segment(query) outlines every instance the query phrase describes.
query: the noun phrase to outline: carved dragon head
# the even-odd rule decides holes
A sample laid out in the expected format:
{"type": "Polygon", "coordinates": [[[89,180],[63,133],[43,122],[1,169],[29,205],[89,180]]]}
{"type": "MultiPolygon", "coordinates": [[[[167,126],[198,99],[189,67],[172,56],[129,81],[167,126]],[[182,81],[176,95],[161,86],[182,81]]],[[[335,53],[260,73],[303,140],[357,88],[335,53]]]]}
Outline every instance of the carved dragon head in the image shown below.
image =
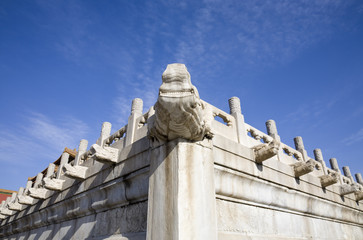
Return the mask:
{"type": "Polygon", "coordinates": [[[210,132],[210,124],[207,115],[211,115],[212,113],[209,114],[199,97],[196,87],[191,84],[190,75],[184,64],[174,63],[176,64],[169,64],[162,75],[162,84],[159,89],[159,97],[154,107],[155,109],[155,122],[149,126],[149,136],[161,140],[172,140],[179,137],[191,140],[202,140],[205,136],[210,137],[212,136],[210,132]]]}

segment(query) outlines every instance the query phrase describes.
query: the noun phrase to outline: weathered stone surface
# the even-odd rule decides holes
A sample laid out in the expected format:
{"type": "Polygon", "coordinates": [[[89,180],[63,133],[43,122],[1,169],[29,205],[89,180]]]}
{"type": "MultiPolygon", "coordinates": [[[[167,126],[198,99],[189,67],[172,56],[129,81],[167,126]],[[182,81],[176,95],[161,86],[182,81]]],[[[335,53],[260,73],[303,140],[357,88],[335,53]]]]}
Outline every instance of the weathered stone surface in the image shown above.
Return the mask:
{"type": "Polygon", "coordinates": [[[128,123],[111,135],[109,123],[104,123],[97,143],[87,152],[87,141],[82,139],[76,155],[63,153],[57,172],[53,163],[47,167],[45,179],[40,172],[34,182],[28,181],[26,189],[20,188],[18,194],[2,202],[0,209],[0,239],[95,239],[149,240],[170,239],[176,240],[193,239],[249,239],[254,240],[271,239],[338,239],[361,240],[363,233],[363,206],[360,202],[363,198],[363,181],[360,174],[356,174],[357,184],[347,167],[343,167],[344,177],[340,172],[336,159],[331,160],[332,169],[326,167],[320,150],[314,150],[316,161],[308,156],[300,136],[295,139],[296,150],[280,141],[274,121],[267,121],[267,134],[244,122],[239,99],[235,97],[229,99],[231,115],[199,99],[196,88],[191,85],[189,74],[184,65],[175,64],[168,67],[164,74],[158,101],[147,113],[142,114],[142,99],[134,99],[128,123]],[[217,115],[224,123],[214,120],[217,115]]]}
{"type": "Polygon", "coordinates": [[[88,169],[87,167],[79,166],[80,165],[73,166],[70,164],[65,164],[64,167],[66,171],[65,172],[66,175],[73,178],[81,179],[85,179],[86,177],[87,169],[88,169]]]}
{"type": "Polygon", "coordinates": [[[359,186],[356,184],[344,184],[342,185],[341,186],[341,193],[340,193],[342,196],[357,192],[359,191],[359,186]]]}
{"type": "Polygon", "coordinates": [[[53,190],[59,191],[62,190],[63,187],[62,187],[65,180],[59,179],[52,178],[54,179],[48,178],[47,177],[43,179],[44,183],[44,187],[48,189],[53,190]]]}
{"type": "Polygon", "coordinates": [[[339,179],[339,177],[338,173],[334,172],[330,173],[326,175],[321,176],[320,178],[321,182],[321,186],[325,188],[326,187],[332,185],[336,183],[338,183],[339,179]]]}
{"type": "Polygon", "coordinates": [[[98,160],[100,161],[104,161],[109,162],[116,163],[118,159],[119,151],[118,149],[110,147],[102,147],[96,144],[93,144],[91,147],[91,151],[93,152],[93,156],[98,160]]]}
{"type": "Polygon", "coordinates": [[[178,138],[182,138],[192,140],[201,140],[205,137],[212,137],[211,128],[211,122],[208,121],[213,117],[206,115],[213,115],[201,101],[196,87],[192,85],[189,73],[184,64],[176,64],[169,64],[162,76],[162,84],[159,89],[159,97],[154,107],[155,111],[155,120],[152,125],[149,126],[149,136],[165,141],[166,140],[172,140],[178,138]]]}
{"type": "Polygon", "coordinates": [[[257,146],[253,148],[255,155],[255,160],[257,163],[261,163],[266,160],[269,159],[278,154],[280,146],[280,142],[275,140],[273,140],[273,141],[267,144],[262,144],[257,146]]]}
{"type": "Polygon", "coordinates": [[[314,160],[311,159],[306,162],[301,161],[293,165],[296,178],[297,177],[299,177],[309,173],[313,171],[315,167],[315,163],[314,160]]]}

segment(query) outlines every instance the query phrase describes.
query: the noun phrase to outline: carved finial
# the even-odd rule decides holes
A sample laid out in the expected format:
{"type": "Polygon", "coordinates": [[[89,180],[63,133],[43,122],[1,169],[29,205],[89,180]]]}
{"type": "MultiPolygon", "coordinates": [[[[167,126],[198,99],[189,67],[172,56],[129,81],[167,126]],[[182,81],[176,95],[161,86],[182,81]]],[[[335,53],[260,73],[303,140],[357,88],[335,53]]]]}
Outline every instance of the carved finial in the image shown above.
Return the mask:
{"type": "Polygon", "coordinates": [[[142,115],[143,107],[143,100],[139,98],[134,98],[132,102],[131,113],[132,114],[142,115]]]}
{"type": "Polygon", "coordinates": [[[352,176],[350,170],[348,166],[344,166],[343,168],[343,172],[345,176],[351,178],[352,176]]]}
{"type": "Polygon", "coordinates": [[[307,161],[308,159],[307,153],[304,147],[303,141],[301,136],[298,136],[294,138],[295,148],[298,151],[302,154],[304,160],[307,161]]]}
{"type": "Polygon", "coordinates": [[[296,150],[300,151],[305,150],[302,138],[301,136],[298,136],[294,138],[294,141],[296,150]]]}
{"type": "Polygon", "coordinates": [[[55,168],[55,164],[51,163],[50,163],[47,170],[46,176],[47,178],[51,177],[54,172],[55,168]]]}
{"type": "Polygon", "coordinates": [[[101,146],[103,146],[105,144],[105,140],[110,136],[111,132],[111,130],[112,124],[108,122],[104,122],[102,125],[100,137],[98,139],[96,143],[97,144],[101,146]]]}
{"type": "Polygon", "coordinates": [[[18,191],[18,196],[21,195],[25,194],[24,193],[24,188],[22,187],[20,187],[18,191]]]}
{"type": "Polygon", "coordinates": [[[43,178],[43,174],[42,173],[38,173],[38,174],[35,181],[34,186],[34,188],[40,187],[39,186],[41,183],[43,178]]]}
{"type": "Polygon", "coordinates": [[[363,179],[361,174],[359,173],[357,173],[355,174],[356,180],[359,184],[363,185],[363,179]]]}
{"type": "Polygon", "coordinates": [[[69,158],[69,154],[65,152],[64,152],[61,157],[60,165],[58,169],[57,175],[57,179],[59,179],[61,175],[63,170],[63,166],[68,163],[69,158]]]}
{"type": "Polygon", "coordinates": [[[241,114],[241,110],[240,99],[237,97],[231,97],[229,100],[230,114],[238,113],[241,114]]]}
{"type": "Polygon", "coordinates": [[[74,166],[78,166],[80,163],[81,158],[82,154],[84,154],[85,153],[87,149],[88,141],[84,139],[83,138],[80,142],[77,154],[76,155],[74,163],[74,166]]]}
{"type": "Polygon", "coordinates": [[[339,171],[339,167],[337,161],[337,159],[335,158],[331,158],[329,161],[332,169],[336,171],[339,171]]]}
{"type": "Polygon", "coordinates": [[[267,123],[265,123],[268,135],[275,139],[275,140],[280,141],[280,135],[279,137],[275,121],[271,119],[267,121],[265,122],[267,123]]]}
{"type": "Polygon", "coordinates": [[[32,186],[33,186],[33,182],[31,181],[27,181],[26,188],[25,187],[25,192],[23,193],[27,193],[32,186]]]}
{"type": "Polygon", "coordinates": [[[314,151],[314,154],[315,160],[321,163],[322,163],[324,162],[322,153],[321,149],[317,148],[318,149],[314,149],[313,153],[314,151]]]}

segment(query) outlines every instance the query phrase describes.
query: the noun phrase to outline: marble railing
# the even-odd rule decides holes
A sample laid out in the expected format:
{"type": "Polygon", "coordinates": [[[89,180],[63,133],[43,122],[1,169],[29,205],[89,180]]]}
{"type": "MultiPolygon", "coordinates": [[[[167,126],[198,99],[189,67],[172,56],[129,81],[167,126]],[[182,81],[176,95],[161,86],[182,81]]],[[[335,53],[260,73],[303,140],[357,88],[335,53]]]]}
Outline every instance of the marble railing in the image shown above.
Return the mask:
{"type": "MultiPolygon", "coordinates": [[[[311,174],[320,179],[322,188],[325,188],[331,185],[339,185],[340,187],[337,193],[342,196],[354,193],[357,202],[363,199],[363,183],[361,173],[355,174],[356,182],[353,178],[348,167],[343,167],[343,175],[340,171],[336,159],[330,159],[331,168],[327,167],[324,160],[320,149],[314,149],[314,158],[309,157],[304,147],[301,137],[295,137],[295,149],[283,143],[282,143],[277,131],[276,123],[272,120],[266,121],[267,134],[246,123],[242,114],[239,99],[234,97],[229,100],[230,106],[230,115],[222,110],[203,101],[204,104],[208,104],[212,111],[214,117],[218,117],[223,120],[224,124],[216,120],[212,121],[212,128],[213,134],[221,135],[227,138],[254,150],[257,164],[264,164],[264,161],[273,158],[294,168],[296,178],[307,174],[311,174]]],[[[119,151],[129,145],[147,136],[148,128],[148,122],[152,120],[154,113],[153,108],[142,114],[143,104],[142,99],[134,99],[132,104],[131,113],[127,124],[112,134],[111,133],[111,124],[107,122],[103,124],[100,136],[96,143],[91,146],[87,150],[88,140],[81,140],[78,151],[74,159],[70,159],[67,153],[63,154],[59,166],[55,166],[51,162],[45,176],[40,172],[34,182],[28,182],[26,188],[20,188],[19,192],[1,203],[0,210],[0,220],[4,220],[13,215],[22,208],[21,205],[31,205],[35,203],[37,199],[46,199],[55,191],[63,191],[65,178],[85,179],[91,165],[84,163],[91,159],[95,159],[100,162],[116,163],[120,161],[119,156],[119,151]]]]}

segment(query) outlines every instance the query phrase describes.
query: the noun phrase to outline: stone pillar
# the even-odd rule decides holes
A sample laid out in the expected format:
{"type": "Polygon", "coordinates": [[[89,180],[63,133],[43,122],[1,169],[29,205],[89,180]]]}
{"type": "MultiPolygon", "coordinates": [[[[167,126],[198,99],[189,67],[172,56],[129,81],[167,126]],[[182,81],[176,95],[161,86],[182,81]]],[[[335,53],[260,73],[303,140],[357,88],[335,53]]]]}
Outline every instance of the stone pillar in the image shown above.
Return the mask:
{"type": "Polygon", "coordinates": [[[274,120],[269,120],[265,122],[266,126],[266,127],[268,135],[275,139],[276,140],[280,142],[281,140],[277,130],[276,124],[274,120]]]}
{"type": "Polygon", "coordinates": [[[332,158],[328,161],[330,161],[331,168],[334,170],[338,172],[340,172],[339,167],[337,161],[337,159],[336,158],[332,158]]]}
{"type": "Polygon", "coordinates": [[[321,163],[322,163],[324,162],[322,153],[321,149],[317,148],[318,149],[314,149],[313,153],[314,151],[314,154],[315,160],[321,163]]]}
{"type": "Polygon", "coordinates": [[[110,136],[111,132],[112,124],[108,122],[104,122],[102,125],[102,127],[100,136],[96,142],[99,146],[103,147],[105,143],[105,140],[110,136]]]}
{"type": "Polygon", "coordinates": [[[344,175],[350,179],[353,184],[354,182],[354,180],[351,174],[350,170],[348,166],[345,166],[344,165],[343,170],[344,175]]]}
{"type": "Polygon", "coordinates": [[[357,173],[355,174],[356,180],[359,184],[363,185],[363,179],[361,174],[359,173],[357,173]]]}
{"type": "Polygon", "coordinates": [[[338,173],[340,184],[344,184],[343,183],[341,172],[339,169],[338,163],[336,158],[331,158],[329,161],[331,166],[331,170],[332,169],[338,173]]]}
{"type": "Polygon", "coordinates": [[[304,147],[303,141],[301,136],[298,136],[294,138],[295,148],[295,149],[301,153],[302,153],[303,159],[305,161],[309,160],[308,159],[307,153],[304,147]]]}
{"type": "Polygon", "coordinates": [[[47,169],[46,178],[50,178],[54,173],[55,168],[55,164],[54,163],[50,163],[47,169]]]}
{"type": "Polygon", "coordinates": [[[69,158],[69,154],[65,152],[64,152],[61,157],[60,164],[58,169],[56,178],[59,179],[62,174],[64,165],[67,164],[68,164],[69,158]]]}
{"type": "Polygon", "coordinates": [[[132,102],[131,111],[131,115],[129,116],[127,128],[126,133],[126,145],[130,145],[134,140],[135,132],[137,128],[138,122],[137,124],[136,119],[142,115],[143,105],[143,100],[139,98],[135,98],[132,102]]]}
{"type": "Polygon", "coordinates": [[[247,145],[247,130],[246,132],[244,117],[241,112],[240,99],[237,97],[233,97],[229,99],[230,114],[235,118],[237,134],[239,143],[246,145],[247,145]]]}
{"type": "Polygon", "coordinates": [[[321,149],[318,148],[313,150],[315,160],[319,162],[320,163],[321,163],[323,170],[324,175],[328,175],[327,168],[324,160],[323,157],[321,149]]]}
{"type": "Polygon", "coordinates": [[[147,240],[167,240],[171,239],[176,240],[192,239],[197,240],[217,240],[215,194],[214,179],[214,163],[212,151],[213,146],[211,140],[206,140],[194,143],[179,138],[152,149],[151,155],[149,187],[147,230],[147,240]]]}
{"type": "Polygon", "coordinates": [[[81,158],[83,154],[87,151],[88,141],[84,139],[83,138],[80,142],[78,149],[78,151],[75,157],[75,158],[73,166],[77,166],[81,164],[81,158]]]}

